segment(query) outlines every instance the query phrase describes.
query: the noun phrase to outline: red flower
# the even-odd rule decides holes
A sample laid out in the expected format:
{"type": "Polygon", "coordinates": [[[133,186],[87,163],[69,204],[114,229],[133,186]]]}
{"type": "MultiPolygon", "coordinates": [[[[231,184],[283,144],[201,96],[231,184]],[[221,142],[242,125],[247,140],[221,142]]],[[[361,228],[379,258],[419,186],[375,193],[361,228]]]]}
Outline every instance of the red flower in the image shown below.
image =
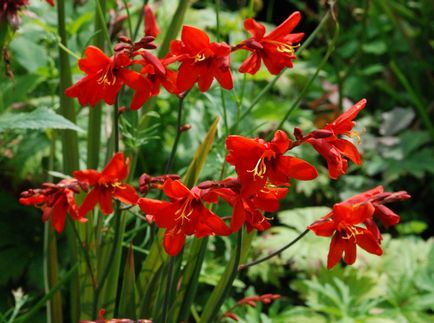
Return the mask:
{"type": "Polygon", "coordinates": [[[79,171],[75,171],[73,174],[76,179],[94,187],[87,195],[79,209],[80,215],[85,215],[95,207],[97,203],[100,205],[101,212],[104,214],[111,214],[113,211],[112,198],[116,198],[123,203],[128,204],[136,204],[138,196],[134,188],[131,186],[121,182],[128,176],[128,170],[129,162],[128,157],[124,162],[124,157],[123,153],[117,153],[114,156],[101,173],[92,169],[79,171]]]}
{"type": "Polygon", "coordinates": [[[200,91],[206,92],[210,87],[214,78],[218,81],[223,88],[230,90],[233,86],[233,82],[230,67],[230,56],[231,50],[230,46],[225,43],[211,43],[207,34],[199,29],[189,26],[183,26],[181,38],[181,41],[177,40],[171,42],[170,49],[168,56],[177,61],[181,61],[177,82],[177,86],[180,92],[188,91],[197,81],[200,91]]]}
{"type": "Polygon", "coordinates": [[[73,195],[80,192],[80,187],[77,181],[73,179],[65,179],[56,184],[48,183],[44,183],[41,189],[32,189],[22,192],[19,202],[24,205],[33,205],[42,209],[43,213],[42,219],[45,223],[50,218],[53,227],[57,232],[61,233],[64,227],[67,211],[70,214],[72,219],[81,222],[85,222],[88,220],[80,215],[73,195]]]}
{"type": "Polygon", "coordinates": [[[356,195],[340,203],[334,205],[332,212],[310,226],[308,228],[320,236],[330,236],[334,233],[330,248],[328,259],[328,269],[332,268],[340,259],[345,251],[344,261],[348,264],[354,263],[356,256],[356,243],[367,251],[374,254],[381,255],[382,251],[380,245],[382,239],[381,234],[376,224],[373,219],[373,216],[377,217],[383,224],[386,228],[399,222],[400,217],[384,205],[384,204],[396,201],[409,199],[410,195],[406,191],[392,192],[384,192],[382,185],[356,195]],[[359,227],[360,224],[364,224],[365,228],[359,227]]]}
{"type": "Polygon", "coordinates": [[[368,203],[360,204],[351,204],[343,202],[334,205],[333,211],[322,219],[307,227],[317,235],[327,237],[333,235],[330,246],[327,265],[328,269],[334,267],[344,255],[344,261],[349,265],[353,264],[356,259],[356,245],[358,245],[370,253],[378,255],[382,255],[382,250],[379,241],[373,232],[366,228],[357,226],[372,218],[375,210],[372,204],[368,203]]]}
{"type": "Polygon", "coordinates": [[[141,102],[145,102],[150,98],[159,94],[160,90],[160,85],[162,85],[169,93],[176,94],[180,93],[176,86],[177,78],[178,73],[167,68],[167,65],[171,63],[167,59],[160,60],[156,57],[150,53],[146,51],[140,51],[139,53],[143,58],[142,60],[138,60],[137,63],[142,65],[141,73],[146,79],[149,84],[150,85],[146,88],[141,89],[141,91],[137,93],[137,96],[141,102]]]}
{"type": "Polygon", "coordinates": [[[139,198],[138,204],[142,211],[153,216],[154,220],[158,227],[166,229],[164,241],[164,248],[169,255],[174,256],[180,252],[185,242],[186,235],[194,235],[198,238],[211,235],[229,235],[231,231],[218,216],[205,207],[202,202],[199,188],[195,187],[190,190],[179,181],[168,178],[163,185],[163,191],[169,197],[170,202],[156,200],[145,198],[139,198]]]}
{"type": "Polygon", "coordinates": [[[320,131],[315,131],[308,135],[307,141],[327,160],[329,174],[330,178],[335,179],[347,172],[348,162],[344,157],[348,158],[358,165],[362,164],[360,154],[354,144],[347,140],[338,138],[338,135],[354,136],[359,138],[359,134],[351,131],[355,124],[353,120],[366,105],[366,99],[363,99],[341,115],[333,122],[327,125],[320,131]],[[319,137],[315,138],[317,132],[321,135],[319,137]],[[329,136],[323,136],[327,131],[329,136]]]}
{"type": "Polygon", "coordinates": [[[299,22],[301,18],[300,12],[293,12],[286,20],[267,35],[265,37],[265,27],[251,18],[244,20],[244,28],[253,36],[237,45],[234,49],[244,49],[253,52],[241,65],[239,71],[242,73],[247,73],[254,74],[259,70],[262,60],[271,74],[276,75],[280,73],[284,67],[292,68],[292,60],[296,58],[295,53],[296,46],[294,44],[300,42],[304,35],[304,33],[289,34],[299,22]]]}
{"type": "Polygon", "coordinates": [[[131,109],[135,110],[140,108],[144,102],[140,95],[140,91],[151,86],[149,83],[140,73],[126,68],[133,63],[129,56],[125,51],[116,52],[113,57],[107,57],[98,47],[90,46],[85,49],[85,58],[80,59],[78,62],[80,69],[88,75],[72,86],[65,90],[65,94],[70,97],[77,97],[81,105],[87,105],[94,106],[98,101],[103,100],[109,105],[113,105],[121,88],[125,84],[136,91],[131,104],[131,109]]]}
{"type": "Polygon", "coordinates": [[[157,25],[155,16],[150,6],[145,4],[144,9],[144,19],[145,19],[144,23],[145,27],[144,28],[144,32],[145,36],[150,36],[154,37],[154,38],[158,36],[160,30],[159,29],[158,25],[157,25]]]}
{"type": "Polygon", "coordinates": [[[204,182],[198,186],[205,189],[203,194],[204,200],[210,203],[216,203],[218,195],[233,207],[231,223],[231,228],[232,232],[236,232],[241,228],[243,224],[246,224],[247,230],[249,232],[256,228],[259,231],[264,231],[270,227],[269,219],[264,216],[263,211],[270,212],[276,212],[279,207],[279,200],[286,196],[288,189],[284,188],[264,187],[254,195],[248,196],[240,194],[241,188],[239,180],[235,178],[229,178],[220,182],[204,182]]]}
{"type": "Polygon", "coordinates": [[[277,130],[271,143],[259,138],[253,139],[235,135],[229,136],[226,141],[226,145],[229,153],[226,159],[228,163],[234,165],[242,186],[242,194],[251,195],[263,188],[268,180],[271,184],[278,185],[288,185],[291,178],[302,180],[309,180],[314,179],[317,175],[317,171],[313,166],[301,159],[283,155],[288,149],[291,142],[284,131],[277,130]]]}
{"type": "Polygon", "coordinates": [[[55,5],[55,4],[54,0],[46,0],[46,2],[50,4],[50,5],[54,7],[55,5]]]}

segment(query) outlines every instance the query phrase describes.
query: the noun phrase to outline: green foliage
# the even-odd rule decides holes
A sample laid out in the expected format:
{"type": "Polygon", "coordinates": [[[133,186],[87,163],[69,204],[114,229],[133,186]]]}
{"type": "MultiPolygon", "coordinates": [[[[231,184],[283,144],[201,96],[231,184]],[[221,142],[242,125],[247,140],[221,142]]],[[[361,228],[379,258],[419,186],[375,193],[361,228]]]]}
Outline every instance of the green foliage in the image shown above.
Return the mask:
{"type": "Polygon", "coordinates": [[[29,113],[19,113],[11,114],[13,113],[5,114],[1,115],[0,120],[0,133],[8,129],[67,129],[84,132],[83,130],[62,116],[57,114],[53,110],[43,107],[41,107],[29,113]]]}

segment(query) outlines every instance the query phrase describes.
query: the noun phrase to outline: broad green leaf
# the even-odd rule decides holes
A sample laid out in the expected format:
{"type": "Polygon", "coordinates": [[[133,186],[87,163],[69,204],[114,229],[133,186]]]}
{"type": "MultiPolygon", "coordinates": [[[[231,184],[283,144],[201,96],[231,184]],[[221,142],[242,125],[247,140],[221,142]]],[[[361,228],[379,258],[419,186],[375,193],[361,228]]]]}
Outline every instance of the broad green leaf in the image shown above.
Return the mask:
{"type": "Polygon", "coordinates": [[[29,39],[22,37],[16,37],[10,44],[10,48],[13,53],[16,60],[25,69],[30,72],[36,72],[39,67],[46,66],[48,62],[46,52],[43,47],[37,44],[33,41],[29,39]]]}
{"type": "Polygon", "coordinates": [[[83,132],[84,131],[73,123],[62,116],[57,114],[52,110],[45,107],[36,109],[32,112],[28,113],[20,113],[14,114],[10,113],[4,114],[0,117],[0,132],[1,132],[7,129],[67,129],[83,132]]]}

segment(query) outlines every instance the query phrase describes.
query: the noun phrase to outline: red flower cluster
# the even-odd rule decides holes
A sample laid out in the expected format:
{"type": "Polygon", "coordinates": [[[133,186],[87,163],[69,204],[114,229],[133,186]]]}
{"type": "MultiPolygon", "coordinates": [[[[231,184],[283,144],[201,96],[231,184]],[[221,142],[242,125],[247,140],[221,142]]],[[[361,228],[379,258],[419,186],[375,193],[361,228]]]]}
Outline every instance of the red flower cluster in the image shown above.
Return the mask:
{"type": "Polygon", "coordinates": [[[51,218],[52,225],[60,234],[63,230],[67,211],[70,214],[72,219],[81,222],[87,222],[85,216],[99,203],[102,214],[111,214],[113,211],[112,202],[112,198],[115,198],[126,204],[136,204],[138,196],[134,188],[131,186],[121,182],[128,176],[128,158],[125,162],[123,153],[117,153],[100,174],[95,170],[86,170],[73,172],[75,179],[66,179],[61,181],[57,184],[48,183],[44,183],[41,189],[31,189],[21,193],[20,203],[24,205],[33,205],[42,209],[43,213],[43,222],[51,218]],[[75,194],[80,193],[81,190],[88,191],[89,186],[93,188],[87,195],[80,207],[76,207],[75,194]]]}
{"type": "Polygon", "coordinates": [[[130,87],[135,93],[131,103],[131,109],[138,109],[151,97],[159,94],[161,84],[170,93],[178,95],[189,90],[197,83],[200,91],[204,92],[209,89],[214,79],[225,89],[233,89],[233,83],[230,65],[230,55],[233,50],[245,50],[253,52],[240,67],[240,72],[254,74],[259,70],[262,60],[271,74],[277,74],[285,67],[292,67],[292,61],[295,57],[296,44],[302,39],[304,33],[290,34],[301,19],[300,13],[296,12],[275,29],[265,36],[265,27],[252,19],[247,19],[244,23],[246,30],[254,36],[233,47],[224,42],[220,43],[211,42],[209,36],[203,31],[191,26],[183,26],[180,40],[171,41],[169,54],[164,58],[160,60],[147,50],[157,48],[152,42],[158,35],[159,31],[154,14],[147,4],[144,8],[145,21],[144,36],[139,42],[134,43],[126,37],[120,37],[121,43],[115,46],[115,53],[112,57],[108,57],[100,50],[90,45],[85,51],[85,58],[80,59],[78,63],[80,68],[87,75],[65,91],[65,94],[71,97],[77,97],[81,105],[95,106],[98,101],[103,100],[109,105],[113,105],[119,92],[123,85],[130,87]],[[178,71],[171,70],[167,67],[176,62],[180,62],[178,71]],[[135,65],[141,65],[142,69],[138,72],[129,68],[135,65]]]}
{"type": "Polygon", "coordinates": [[[61,233],[63,230],[66,218],[66,214],[68,211],[72,219],[82,222],[86,222],[88,220],[79,213],[75,200],[74,195],[80,192],[80,184],[77,180],[71,179],[65,179],[56,184],[48,183],[44,183],[41,189],[32,189],[22,192],[19,202],[24,205],[33,205],[42,209],[43,213],[42,218],[45,223],[50,218],[53,226],[57,232],[61,233]]]}
{"type": "Polygon", "coordinates": [[[383,187],[379,186],[373,189],[355,196],[340,203],[335,204],[332,211],[321,219],[307,227],[317,235],[326,237],[333,236],[331,241],[327,267],[330,269],[335,266],[344,254],[344,261],[349,265],[353,264],[356,259],[356,244],[371,254],[382,255],[381,242],[382,238],[379,229],[373,219],[375,216],[387,228],[398,223],[400,218],[394,212],[384,205],[391,202],[409,199],[410,195],[404,191],[394,193],[384,192],[383,187]]]}

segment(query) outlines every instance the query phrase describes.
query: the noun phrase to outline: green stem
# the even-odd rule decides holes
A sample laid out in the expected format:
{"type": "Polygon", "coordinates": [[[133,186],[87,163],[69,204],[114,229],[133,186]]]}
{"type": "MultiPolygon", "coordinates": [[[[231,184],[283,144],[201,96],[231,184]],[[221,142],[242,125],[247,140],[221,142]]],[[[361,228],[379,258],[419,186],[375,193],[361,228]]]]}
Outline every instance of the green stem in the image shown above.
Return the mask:
{"type": "Polygon", "coordinates": [[[170,155],[165,168],[165,174],[169,173],[173,165],[180,138],[182,133],[181,131],[182,123],[182,115],[185,97],[187,96],[189,92],[186,92],[183,96],[179,98],[178,105],[177,121],[176,128],[176,134],[175,138],[170,155]]]}
{"type": "Polygon", "coordinates": [[[187,10],[190,5],[190,0],[180,0],[177,8],[174,14],[170,24],[168,28],[164,39],[161,45],[158,53],[158,57],[162,58],[168,53],[171,40],[175,39],[181,29],[182,24],[187,10]]]}
{"type": "Polygon", "coordinates": [[[336,25],[335,33],[331,42],[330,42],[326,53],[322,60],[318,66],[314,74],[305,85],[302,90],[299,94],[296,99],[292,104],[276,128],[276,129],[281,129],[285,122],[291,114],[299,105],[305,94],[319,74],[319,73],[325,65],[327,63],[328,59],[334,50],[336,41],[339,33],[339,28],[337,24],[336,25]]]}
{"type": "Polygon", "coordinates": [[[306,230],[293,240],[284,246],[264,257],[246,264],[243,264],[239,266],[238,270],[240,271],[247,268],[261,263],[265,261],[270,259],[275,256],[278,255],[296,243],[306,235],[309,231],[307,228],[306,230]]]}
{"type": "Polygon", "coordinates": [[[127,0],[123,0],[123,2],[127,15],[127,19],[129,35],[130,38],[133,37],[133,29],[131,20],[130,13],[128,5],[128,1],[127,0]]]}
{"type": "Polygon", "coordinates": [[[163,301],[162,320],[163,323],[165,323],[168,321],[168,317],[170,305],[170,301],[169,300],[172,293],[173,286],[174,264],[176,260],[176,256],[171,256],[169,259],[168,265],[167,276],[167,283],[163,301]]]}
{"type": "Polygon", "coordinates": [[[52,297],[72,276],[78,268],[79,264],[77,263],[63,276],[51,290],[51,291],[44,296],[35,306],[33,306],[31,310],[24,315],[19,317],[15,320],[15,323],[28,322],[29,322],[30,318],[37,314],[42,307],[45,306],[47,301],[52,298],[52,297]]]}
{"type": "Polygon", "coordinates": [[[397,77],[401,84],[405,89],[409,95],[423,123],[429,132],[434,141],[434,127],[430,117],[427,111],[426,105],[419,97],[405,76],[401,71],[398,66],[393,60],[390,64],[392,70],[397,77]]]}
{"type": "Polygon", "coordinates": [[[100,0],[96,0],[96,5],[97,15],[99,19],[100,24],[99,26],[101,29],[103,33],[104,38],[108,46],[108,49],[111,55],[113,54],[113,46],[110,37],[107,27],[105,18],[104,14],[105,6],[104,7],[105,1],[104,1],[102,5],[100,0]]]}
{"type": "Polygon", "coordinates": [[[241,256],[242,240],[242,233],[243,229],[240,229],[237,233],[237,239],[235,248],[232,254],[231,259],[227,267],[218,284],[214,289],[211,295],[206,304],[202,314],[199,322],[202,323],[213,322],[217,316],[221,306],[226,298],[235,279],[237,275],[238,269],[239,264],[241,256]]]}
{"type": "MultiPolygon", "coordinates": [[[[58,17],[58,29],[59,43],[63,46],[59,47],[59,98],[62,115],[73,123],[76,123],[76,114],[73,100],[64,94],[65,90],[72,85],[71,69],[68,54],[61,47],[67,47],[67,35],[65,21],[65,0],[58,0],[56,4],[58,17]]],[[[79,169],[78,137],[76,131],[66,130],[61,131],[62,150],[63,170],[65,174],[71,175],[73,171],[79,169]]],[[[70,303],[71,321],[75,322],[78,321],[80,313],[80,282],[78,274],[74,274],[71,284],[70,291],[70,303]]],[[[78,263],[78,253],[72,242],[74,238],[70,227],[67,224],[66,229],[67,240],[71,242],[71,260],[73,264],[78,263]]]]}

